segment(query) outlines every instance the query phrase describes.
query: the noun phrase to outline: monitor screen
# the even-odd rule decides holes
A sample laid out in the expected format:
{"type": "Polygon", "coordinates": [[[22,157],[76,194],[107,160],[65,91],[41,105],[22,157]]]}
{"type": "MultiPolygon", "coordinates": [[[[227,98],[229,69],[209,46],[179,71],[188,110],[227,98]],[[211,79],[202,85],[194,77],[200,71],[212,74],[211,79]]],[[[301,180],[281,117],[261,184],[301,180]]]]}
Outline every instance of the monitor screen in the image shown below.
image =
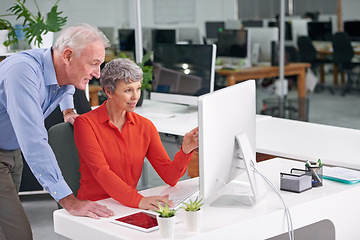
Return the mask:
{"type": "Polygon", "coordinates": [[[248,31],[246,30],[224,30],[220,32],[219,31],[218,37],[217,48],[217,56],[230,57],[246,58],[248,55],[248,49],[250,45],[248,41],[248,31]]]}
{"type": "Polygon", "coordinates": [[[152,41],[154,49],[155,49],[156,45],[159,44],[175,44],[176,42],[176,30],[174,29],[153,29],[152,32],[152,41]]]}
{"type": "MultiPolygon", "coordinates": [[[[292,23],[291,21],[285,21],[284,26],[285,24],[285,31],[284,36],[285,34],[285,40],[287,41],[291,41],[293,40],[292,23]]],[[[278,21],[270,21],[269,23],[268,21],[268,26],[271,27],[278,27],[279,29],[279,35],[280,33],[280,26],[278,21]]]]}
{"type": "Polygon", "coordinates": [[[328,21],[329,22],[313,22],[313,21],[307,23],[308,29],[308,34],[312,41],[331,41],[332,39],[332,22],[328,21]]]}
{"type": "Polygon", "coordinates": [[[218,22],[205,22],[206,37],[210,39],[217,39],[218,37],[218,32],[224,30],[225,26],[225,22],[221,21],[216,21],[218,22]]]}
{"type": "Polygon", "coordinates": [[[133,29],[119,29],[118,31],[119,39],[119,43],[120,51],[130,51],[134,52],[135,48],[135,30],[133,29]]]}
{"type": "Polygon", "coordinates": [[[252,53],[257,54],[258,61],[265,62],[271,62],[272,51],[271,50],[272,43],[273,41],[278,42],[279,40],[279,29],[276,27],[264,28],[255,27],[251,28],[247,28],[248,31],[250,35],[251,46],[252,48],[252,53]],[[258,53],[255,53],[255,48],[257,43],[259,48],[258,53]]]}
{"type": "Polygon", "coordinates": [[[242,20],[241,22],[244,28],[245,27],[263,27],[263,20],[242,20]]]}
{"type": "Polygon", "coordinates": [[[256,166],[255,152],[256,150],[256,89],[254,80],[248,80],[229,87],[227,87],[199,97],[198,111],[199,127],[199,166],[200,196],[211,202],[210,206],[219,206],[219,200],[226,198],[231,206],[237,202],[242,206],[252,205],[263,196],[265,192],[262,179],[257,179],[251,167],[252,162],[256,166]],[[233,189],[232,194],[228,195],[222,195],[219,190],[229,188],[224,188],[225,185],[233,189]],[[221,197],[212,203],[212,197],[216,193],[221,197]]]}
{"type": "Polygon", "coordinates": [[[190,45],[176,44],[159,44],[155,46],[153,65],[154,78],[152,82],[152,91],[150,95],[150,100],[155,100],[196,106],[198,98],[200,95],[214,91],[214,77],[215,71],[216,49],[216,45],[198,45],[194,44],[190,45]]]}
{"type": "Polygon", "coordinates": [[[344,30],[349,36],[352,41],[360,41],[360,21],[347,21],[345,22],[344,23],[344,30]]]}

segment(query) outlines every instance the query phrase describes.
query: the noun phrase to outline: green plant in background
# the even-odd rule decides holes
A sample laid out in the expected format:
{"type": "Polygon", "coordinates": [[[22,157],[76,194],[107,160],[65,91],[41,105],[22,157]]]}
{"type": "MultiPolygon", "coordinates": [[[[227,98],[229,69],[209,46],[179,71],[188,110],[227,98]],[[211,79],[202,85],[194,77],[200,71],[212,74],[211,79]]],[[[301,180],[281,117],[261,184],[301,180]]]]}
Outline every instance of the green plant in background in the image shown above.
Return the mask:
{"type": "Polygon", "coordinates": [[[163,204],[158,202],[159,210],[155,210],[155,212],[159,213],[161,217],[166,218],[168,218],[174,216],[176,212],[176,210],[171,210],[168,205],[167,202],[165,206],[161,205],[163,204]]]}
{"type": "MultiPolygon", "coordinates": [[[[58,10],[58,5],[59,0],[57,0],[51,9],[46,15],[46,19],[41,13],[36,0],[34,0],[37,9],[37,13],[34,14],[30,12],[26,6],[25,7],[26,0],[16,0],[15,4],[7,10],[11,14],[0,15],[0,19],[6,16],[17,16],[16,20],[22,19],[24,28],[22,30],[25,34],[25,38],[27,39],[29,44],[34,40],[34,43],[40,47],[40,45],[42,42],[42,36],[40,35],[50,32],[56,32],[60,31],[62,27],[66,24],[67,17],[61,17],[62,11],[60,13],[58,10]]],[[[9,39],[6,43],[8,47],[10,44],[17,43],[17,39],[15,33],[15,29],[11,28],[9,35],[9,39]]]]}
{"type": "Polygon", "coordinates": [[[0,30],[9,30],[8,37],[8,38],[3,44],[7,47],[11,45],[12,44],[17,44],[18,42],[18,40],[16,34],[15,29],[8,20],[2,19],[0,19],[0,30]]]}
{"type": "Polygon", "coordinates": [[[203,199],[198,199],[198,196],[193,202],[190,198],[190,202],[188,203],[183,203],[185,206],[180,207],[184,209],[187,211],[195,212],[200,210],[201,206],[203,205],[202,200],[203,199]]]}

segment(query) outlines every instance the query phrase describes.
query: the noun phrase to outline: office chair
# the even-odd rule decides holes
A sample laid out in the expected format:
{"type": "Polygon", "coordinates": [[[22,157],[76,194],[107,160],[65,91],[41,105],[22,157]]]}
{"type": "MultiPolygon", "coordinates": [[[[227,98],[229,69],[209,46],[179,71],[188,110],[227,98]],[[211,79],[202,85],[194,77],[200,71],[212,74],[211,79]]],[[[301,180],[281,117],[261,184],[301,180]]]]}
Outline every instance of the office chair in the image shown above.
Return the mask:
{"type": "Polygon", "coordinates": [[[353,62],[352,59],[354,55],[354,51],[351,42],[350,38],[346,32],[338,32],[334,34],[332,41],[333,49],[333,60],[334,64],[338,67],[338,72],[343,73],[347,73],[347,81],[344,86],[342,90],[342,96],[345,96],[345,93],[351,90],[360,90],[359,79],[357,79],[357,82],[353,81],[354,71],[353,73],[354,68],[359,67],[360,63],[358,62],[353,62]]]}
{"type": "MultiPolygon", "coordinates": [[[[55,155],[63,176],[66,182],[69,186],[73,192],[75,197],[80,186],[79,179],[80,181],[80,177],[79,166],[80,168],[78,151],[77,150],[74,139],[74,134],[73,125],[67,122],[62,122],[51,127],[48,131],[48,141],[55,155]]],[[[58,204],[59,208],[62,207],[58,204]]]]}
{"type": "MultiPolygon", "coordinates": [[[[325,64],[329,64],[333,62],[332,61],[328,59],[319,59],[315,48],[310,37],[308,36],[299,36],[297,40],[298,49],[299,51],[300,61],[303,62],[307,62],[311,64],[311,69],[317,76],[317,68],[325,64]]],[[[325,87],[323,85],[319,85],[315,91],[319,91],[324,90],[325,87]]],[[[328,87],[331,93],[334,94],[334,90],[332,87],[328,87]]]]}

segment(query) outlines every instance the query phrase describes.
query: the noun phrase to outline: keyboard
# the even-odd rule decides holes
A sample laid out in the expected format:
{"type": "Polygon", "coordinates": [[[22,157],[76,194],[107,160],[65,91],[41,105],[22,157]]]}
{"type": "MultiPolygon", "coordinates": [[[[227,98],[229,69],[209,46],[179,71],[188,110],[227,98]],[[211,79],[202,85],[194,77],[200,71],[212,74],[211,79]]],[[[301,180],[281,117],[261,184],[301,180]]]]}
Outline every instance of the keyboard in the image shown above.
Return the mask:
{"type": "Polygon", "coordinates": [[[190,185],[182,186],[179,188],[174,192],[170,194],[169,195],[169,200],[171,200],[172,201],[174,205],[172,209],[176,209],[176,210],[182,206],[183,206],[183,203],[186,202],[195,197],[198,196],[199,192],[199,185],[195,184],[197,185],[190,185]]]}

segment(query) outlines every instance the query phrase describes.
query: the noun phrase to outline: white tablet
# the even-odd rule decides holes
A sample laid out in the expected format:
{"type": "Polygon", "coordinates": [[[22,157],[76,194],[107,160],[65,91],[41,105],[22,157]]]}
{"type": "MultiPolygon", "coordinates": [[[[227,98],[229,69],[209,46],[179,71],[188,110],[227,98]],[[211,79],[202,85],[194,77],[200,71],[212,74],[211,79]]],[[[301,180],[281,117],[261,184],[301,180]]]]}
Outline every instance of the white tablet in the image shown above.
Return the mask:
{"type": "Polygon", "coordinates": [[[145,232],[150,232],[158,229],[158,225],[156,215],[151,213],[147,212],[140,211],[140,212],[135,213],[111,220],[112,223],[120,224],[120,225],[128,227],[145,232]]]}

